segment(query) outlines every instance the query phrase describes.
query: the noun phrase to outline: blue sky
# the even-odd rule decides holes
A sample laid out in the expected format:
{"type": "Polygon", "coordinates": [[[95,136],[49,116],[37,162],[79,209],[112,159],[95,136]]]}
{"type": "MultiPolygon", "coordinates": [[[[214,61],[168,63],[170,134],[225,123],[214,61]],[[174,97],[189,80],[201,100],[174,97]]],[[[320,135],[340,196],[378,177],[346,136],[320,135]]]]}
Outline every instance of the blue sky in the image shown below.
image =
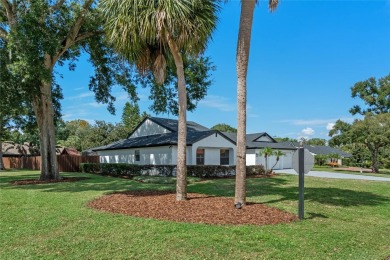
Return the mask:
{"type": "MultiPolygon", "coordinates": [[[[248,96],[248,112],[247,127],[248,133],[267,131],[271,136],[298,138],[326,138],[330,125],[339,119],[351,122],[354,118],[347,112],[354,104],[360,104],[359,100],[351,98],[350,88],[355,83],[373,76],[377,78],[390,74],[390,0],[350,1],[302,1],[282,0],[274,14],[268,11],[266,1],[261,1],[256,8],[253,27],[247,86],[248,96]]],[[[240,9],[240,1],[236,0],[222,6],[219,23],[207,50],[206,55],[210,56],[216,67],[212,77],[214,82],[208,92],[208,96],[198,104],[198,108],[194,112],[188,113],[188,119],[209,127],[219,123],[226,123],[234,127],[237,125],[236,94],[237,81],[235,68],[235,58],[240,9]]],[[[94,102],[94,94],[88,90],[89,77],[92,73],[92,68],[85,59],[81,58],[75,72],[69,72],[61,68],[63,78],[57,79],[63,89],[64,99],[62,103],[64,120],[83,119],[90,121],[103,120],[110,122],[120,122],[123,105],[129,98],[119,87],[113,87],[113,93],[117,100],[115,104],[117,111],[115,116],[109,114],[105,105],[94,102]]],[[[138,88],[140,108],[153,115],[148,109],[150,104],[148,89],[138,88]]],[[[160,114],[159,117],[176,117],[160,114]]]]}

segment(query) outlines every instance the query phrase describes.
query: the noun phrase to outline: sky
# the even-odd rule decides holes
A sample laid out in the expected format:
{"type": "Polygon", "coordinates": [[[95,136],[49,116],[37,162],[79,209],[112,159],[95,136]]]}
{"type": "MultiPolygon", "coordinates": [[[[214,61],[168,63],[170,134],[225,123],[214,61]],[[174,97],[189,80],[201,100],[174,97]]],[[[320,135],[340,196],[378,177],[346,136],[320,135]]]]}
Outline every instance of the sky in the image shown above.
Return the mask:
{"type": "MultiPolygon", "coordinates": [[[[379,78],[390,74],[390,0],[380,0],[360,1],[280,0],[277,11],[270,13],[267,7],[267,1],[260,1],[255,10],[247,80],[247,133],[266,132],[274,137],[305,138],[320,138],[329,139],[328,133],[335,121],[339,119],[350,122],[357,118],[348,112],[351,107],[362,102],[351,97],[351,87],[357,82],[365,80],[371,77],[379,78]]],[[[216,68],[211,77],[213,82],[205,99],[200,101],[196,110],[187,114],[187,120],[196,122],[209,128],[221,122],[237,128],[237,113],[236,104],[237,83],[235,59],[240,11],[240,1],[234,0],[222,5],[219,15],[219,21],[205,54],[210,57],[216,68]]],[[[130,99],[120,86],[115,86],[112,93],[117,99],[115,103],[116,115],[111,115],[107,110],[107,105],[95,103],[93,92],[88,90],[89,77],[94,71],[84,55],[77,64],[76,70],[71,72],[59,67],[58,72],[63,76],[56,79],[63,89],[62,111],[64,120],[84,119],[92,123],[96,120],[103,120],[114,123],[120,122],[123,106],[130,99]]],[[[141,111],[145,111],[154,116],[176,119],[175,116],[164,114],[155,115],[147,109],[151,103],[148,99],[149,90],[139,87],[137,91],[140,99],[139,104],[141,111]]]]}

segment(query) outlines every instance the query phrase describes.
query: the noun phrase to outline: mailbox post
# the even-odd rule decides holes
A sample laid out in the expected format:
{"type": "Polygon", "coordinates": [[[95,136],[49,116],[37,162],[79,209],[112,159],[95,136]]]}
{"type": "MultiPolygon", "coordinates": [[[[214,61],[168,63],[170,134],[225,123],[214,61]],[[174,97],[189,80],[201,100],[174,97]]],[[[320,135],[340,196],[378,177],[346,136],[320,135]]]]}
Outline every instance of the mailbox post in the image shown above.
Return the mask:
{"type": "Polygon", "coordinates": [[[299,171],[298,173],[299,177],[299,201],[298,216],[301,221],[304,217],[304,149],[303,147],[299,147],[298,154],[299,152],[299,157],[298,155],[299,161],[299,171]]]}
{"type": "Polygon", "coordinates": [[[304,175],[306,174],[313,168],[314,164],[314,158],[312,154],[306,149],[303,148],[303,144],[300,144],[300,147],[297,147],[297,151],[294,153],[293,158],[293,169],[298,173],[299,181],[299,193],[298,212],[298,216],[300,220],[304,219],[304,175]]]}

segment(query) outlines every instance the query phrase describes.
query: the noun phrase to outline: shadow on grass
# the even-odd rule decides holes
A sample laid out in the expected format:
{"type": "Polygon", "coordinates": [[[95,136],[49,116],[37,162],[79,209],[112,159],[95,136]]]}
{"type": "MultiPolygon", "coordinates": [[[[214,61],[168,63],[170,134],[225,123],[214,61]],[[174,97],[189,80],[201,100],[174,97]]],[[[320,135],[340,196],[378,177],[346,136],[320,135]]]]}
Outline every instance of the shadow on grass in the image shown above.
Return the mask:
{"type": "Polygon", "coordinates": [[[109,193],[117,191],[132,190],[151,190],[174,191],[175,188],[174,184],[158,184],[140,183],[129,179],[119,178],[89,174],[73,173],[61,173],[61,177],[86,177],[87,179],[74,182],[63,182],[39,184],[21,185],[13,185],[9,182],[30,179],[39,179],[39,173],[37,174],[25,174],[17,176],[4,176],[0,179],[1,184],[5,184],[1,189],[39,190],[45,192],[72,192],[70,193],[93,191],[105,191],[109,193]]]}
{"type": "MultiPolygon", "coordinates": [[[[363,191],[358,191],[347,189],[332,187],[305,187],[305,201],[310,201],[328,205],[348,207],[349,206],[372,206],[390,203],[390,198],[369,192],[363,191]]],[[[291,181],[279,178],[268,178],[264,179],[247,179],[247,198],[262,196],[277,196],[277,198],[264,201],[266,203],[274,203],[286,201],[297,201],[299,193],[297,186],[291,186],[291,181]]],[[[208,181],[208,186],[196,183],[189,186],[189,191],[195,191],[210,195],[221,196],[226,196],[233,197],[234,193],[235,185],[234,181],[218,180],[220,181],[208,181]]]]}

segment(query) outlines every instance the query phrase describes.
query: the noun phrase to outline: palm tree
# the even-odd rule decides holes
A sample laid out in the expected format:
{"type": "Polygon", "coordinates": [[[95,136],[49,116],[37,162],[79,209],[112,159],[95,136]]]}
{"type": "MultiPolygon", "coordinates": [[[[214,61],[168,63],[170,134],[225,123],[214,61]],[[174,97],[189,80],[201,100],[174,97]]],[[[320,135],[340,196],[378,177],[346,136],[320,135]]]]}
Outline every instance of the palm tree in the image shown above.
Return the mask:
{"type": "Polygon", "coordinates": [[[162,85],[165,79],[165,73],[166,61],[173,60],[176,67],[178,82],[178,100],[179,106],[177,180],[176,189],[177,193],[176,200],[186,200],[187,196],[186,187],[186,140],[187,136],[186,119],[187,100],[186,81],[184,76],[183,55],[197,55],[205,50],[209,38],[216,25],[218,8],[217,1],[207,0],[131,0],[103,0],[99,3],[106,21],[105,28],[109,39],[120,53],[131,62],[135,64],[140,72],[146,72],[152,70],[156,82],[162,85]]]}
{"type": "MultiPolygon", "coordinates": [[[[253,22],[253,16],[255,5],[258,0],[242,0],[238,39],[236,59],[236,66],[238,82],[237,87],[237,102],[238,116],[237,139],[236,181],[235,194],[235,204],[245,205],[246,201],[246,94],[246,82],[250,45],[252,24],[253,22]]],[[[278,0],[269,0],[269,8],[271,11],[275,10],[278,4],[278,0]]]]}
{"type": "Polygon", "coordinates": [[[269,147],[265,147],[264,149],[259,152],[259,156],[264,156],[265,162],[265,169],[267,175],[268,169],[268,158],[273,155],[274,155],[274,153],[273,149],[269,147]]]}
{"type": "Polygon", "coordinates": [[[279,161],[281,156],[285,156],[285,153],[279,150],[277,150],[273,152],[273,155],[276,156],[276,161],[274,165],[272,167],[270,171],[271,174],[273,170],[275,166],[276,166],[279,161]]]}

